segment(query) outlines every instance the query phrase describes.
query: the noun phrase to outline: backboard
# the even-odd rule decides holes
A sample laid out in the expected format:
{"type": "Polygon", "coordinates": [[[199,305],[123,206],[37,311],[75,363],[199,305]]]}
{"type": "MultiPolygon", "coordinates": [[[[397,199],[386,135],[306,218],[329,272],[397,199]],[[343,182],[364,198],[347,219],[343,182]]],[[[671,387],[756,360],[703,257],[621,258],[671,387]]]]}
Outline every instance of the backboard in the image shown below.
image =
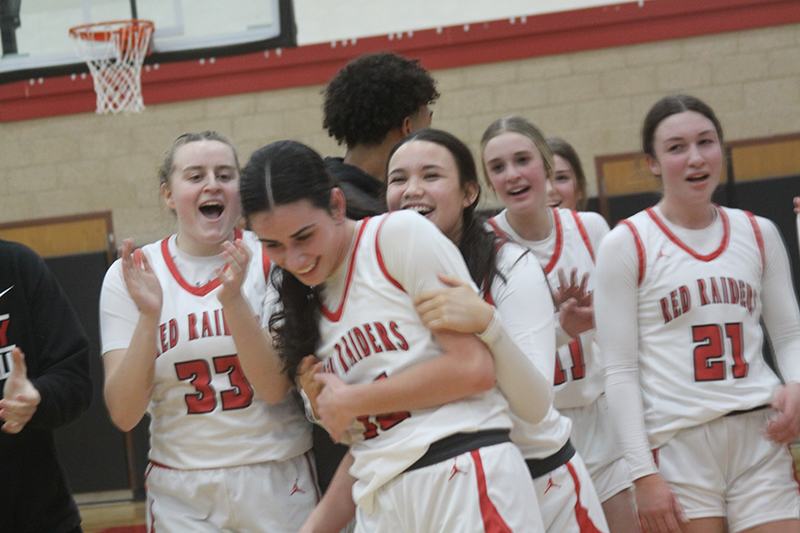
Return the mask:
{"type": "Polygon", "coordinates": [[[68,34],[69,28],[82,24],[137,18],[154,22],[155,28],[147,64],[223,56],[297,45],[292,0],[0,0],[0,28],[2,32],[3,54],[0,60],[0,83],[30,78],[88,72],[87,67],[76,54],[68,34]]]}

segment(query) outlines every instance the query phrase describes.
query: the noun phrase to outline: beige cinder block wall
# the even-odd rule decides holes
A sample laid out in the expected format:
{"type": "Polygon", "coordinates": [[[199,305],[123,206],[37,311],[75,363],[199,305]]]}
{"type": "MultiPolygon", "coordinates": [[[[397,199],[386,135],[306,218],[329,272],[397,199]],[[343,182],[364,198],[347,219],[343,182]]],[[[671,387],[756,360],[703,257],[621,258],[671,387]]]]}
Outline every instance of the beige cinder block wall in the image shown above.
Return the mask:
{"type": "MultiPolygon", "coordinates": [[[[800,132],[800,24],[435,71],[442,97],[434,109],[434,126],[451,131],[468,142],[479,159],[479,138],[488,124],[502,115],[521,114],[532,119],[549,135],[560,135],[574,143],[584,162],[593,196],[596,192],[594,157],[637,150],[640,124],[649,106],[664,94],[687,91],[708,101],[720,116],[728,140],[800,132]]],[[[174,138],[186,131],[215,129],[234,138],[243,164],[252,150],[276,139],[290,138],[305,142],[326,155],[344,152],[321,130],[322,85],[150,106],[141,115],[108,117],[85,114],[0,124],[0,222],[112,210],[117,241],[131,236],[140,244],[152,242],[174,231],[173,217],[160,203],[155,175],[161,156],[174,138]]]]}

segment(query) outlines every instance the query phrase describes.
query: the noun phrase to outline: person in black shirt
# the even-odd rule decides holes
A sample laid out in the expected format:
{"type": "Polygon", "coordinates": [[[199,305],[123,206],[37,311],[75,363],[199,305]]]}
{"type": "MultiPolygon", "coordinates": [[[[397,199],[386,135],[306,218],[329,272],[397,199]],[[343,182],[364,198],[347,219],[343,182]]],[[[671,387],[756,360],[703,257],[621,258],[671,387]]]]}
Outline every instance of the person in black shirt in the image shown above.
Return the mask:
{"type": "Polygon", "coordinates": [[[54,430],[75,420],[90,406],[92,394],[89,366],[89,342],[77,316],[55,278],[38,255],[21,244],[0,240],[0,387],[3,391],[0,410],[0,531],[19,533],[80,533],[80,515],[68,488],[55,448],[54,430]]]}
{"type": "Polygon", "coordinates": [[[327,168],[345,194],[348,218],[358,219],[382,213],[386,210],[383,192],[388,154],[395,144],[412,132],[430,125],[432,116],[430,107],[439,97],[433,78],[416,60],[410,60],[389,51],[360,56],[342,68],[328,84],[325,94],[323,127],[341,144],[347,145],[344,158],[327,157],[325,161],[327,168]]]}

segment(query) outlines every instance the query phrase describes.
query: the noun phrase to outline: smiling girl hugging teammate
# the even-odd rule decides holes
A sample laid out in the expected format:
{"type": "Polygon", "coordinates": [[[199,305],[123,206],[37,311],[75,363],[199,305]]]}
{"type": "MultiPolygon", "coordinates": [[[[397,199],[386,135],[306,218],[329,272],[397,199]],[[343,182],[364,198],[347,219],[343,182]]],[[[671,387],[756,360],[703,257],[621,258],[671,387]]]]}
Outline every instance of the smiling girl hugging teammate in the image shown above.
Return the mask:
{"type": "Polygon", "coordinates": [[[436,274],[445,273],[467,281],[469,274],[456,247],[428,221],[412,212],[394,213],[356,222],[346,218],[343,193],[335,186],[318,153],[298,143],[283,140],[255,151],[243,173],[241,195],[245,214],[273,262],[281,268],[280,298],[282,313],[273,317],[276,343],[291,376],[304,356],[316,354],[324,371],[315,376],[325,385],[319,397],[332,396],[321,418],[334,438],[351,444],[346,466],[355,479],[352,496],[357,504],[356,531],[445,531],[464,532],[541,531],[533,488],[518,449],[508,440],[511,424],[506,401],[495,387],[495,371],[491,354],[474,335],[427,330],[414,308],[414,298],[426,289],[444,286],[436,274]]]}

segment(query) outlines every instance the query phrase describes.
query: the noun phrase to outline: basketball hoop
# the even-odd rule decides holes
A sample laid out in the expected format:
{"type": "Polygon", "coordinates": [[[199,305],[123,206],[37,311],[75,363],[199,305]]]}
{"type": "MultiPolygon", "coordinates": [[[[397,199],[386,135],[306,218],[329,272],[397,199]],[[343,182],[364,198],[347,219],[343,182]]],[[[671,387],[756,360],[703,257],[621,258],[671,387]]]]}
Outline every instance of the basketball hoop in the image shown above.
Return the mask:
{"type": "Polygon", "coordinates": [[[127,20],[82,25],[71,28],[69,34],[75,44],[76,51],[87,63],[94,81],[94,86],[97,97],[97,113],[141,112],[144,108],[141,87],[141,72],[144,59],[149,51],[150,39],[154,30],[154,22],[142,20],[127,20]]]}

